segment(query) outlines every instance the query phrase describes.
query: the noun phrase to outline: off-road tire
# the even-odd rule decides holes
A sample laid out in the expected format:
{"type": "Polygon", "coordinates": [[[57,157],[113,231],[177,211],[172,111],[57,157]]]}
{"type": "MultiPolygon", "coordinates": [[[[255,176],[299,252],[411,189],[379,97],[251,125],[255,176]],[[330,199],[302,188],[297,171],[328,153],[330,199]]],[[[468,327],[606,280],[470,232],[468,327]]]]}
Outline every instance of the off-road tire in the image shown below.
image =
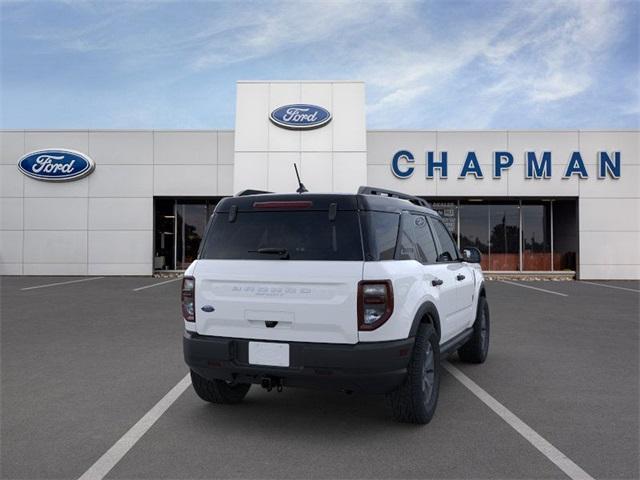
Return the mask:
{"type": "Polygon", "coordinates": [[[441,371],[439,345],[438,337],[433,325],[424,323],[420,326],[417,333],[411,358],[409,363],[407,376],[401,386],[387,395],[387,401],[391,408],[394,419],[403,423],[426,424],[432,419],[436,408],[438,397],[441,371]],[[427,384],[427,378],[431,378],[431,389],[427,384]]]}
{"type": "Polygon", "coordinates": [[[462,346],[458,350],[458,356],[463,362],[479,364],[485,361],[488,353],[490,330],[490,320],[489,307],[485,297],[481,296],[478,301],[478,305],[476,319],[473,326],[473,333],[469,340],[462,346]]]}
{"type": "Polygon", "coordinates": [[[230,384],[222,380],[207,380],[191,370],[191,378],[193,387],[198,396],[205,401],[218,404],[236,404],[241,402],[248,392],[251,386],[250,384],[230,384]]]}

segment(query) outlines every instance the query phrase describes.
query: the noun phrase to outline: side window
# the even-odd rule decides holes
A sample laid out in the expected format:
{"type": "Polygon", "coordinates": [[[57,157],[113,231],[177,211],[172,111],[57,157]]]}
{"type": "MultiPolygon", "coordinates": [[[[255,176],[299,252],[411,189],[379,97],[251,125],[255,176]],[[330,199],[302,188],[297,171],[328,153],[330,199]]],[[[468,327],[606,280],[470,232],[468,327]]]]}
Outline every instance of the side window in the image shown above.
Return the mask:
{"type": "Polygon", "coordinates": [[[441,221],[435,218],[430,218],[430,222],[434,235],[438,240],[439,245],[438,256],[438,262],[445,262],[457,260],[458,256],[457,249],[448,231],[441,221]]]}
{"type": "Polygon", "coordinates": [[[410,215],[413,219],[413,224],[417,243],[417,247],[421,258],[423,259],[423,263],[436,263],[437,253],[435,242],[428,224],[426,217],[422,215],[410,215]]]}
{"type": "Polygon", "coordinates": [[[414,226],[414,216],[404,212],[401,216],[400,230],[399,232],[398,243],[396,251],[396,258],[399,260],[416,260],[420,262],[423,261],[418,250],[414,226]]]}

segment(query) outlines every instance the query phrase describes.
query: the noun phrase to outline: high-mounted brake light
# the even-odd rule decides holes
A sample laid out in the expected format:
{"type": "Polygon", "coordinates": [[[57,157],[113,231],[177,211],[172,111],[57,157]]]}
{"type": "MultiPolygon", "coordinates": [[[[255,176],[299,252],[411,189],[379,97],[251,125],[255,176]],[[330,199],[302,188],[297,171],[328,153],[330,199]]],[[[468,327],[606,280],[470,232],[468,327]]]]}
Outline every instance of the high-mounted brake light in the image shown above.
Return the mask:
{"type": "Polygon", "coordinates": [[[374,330],[386,322],[390,317],[393,312],[393,289],[391,280],[376,280],[368,281],[360,281],[358,285],[358,303],[357,307],[358,315],[358,329],[362,331],[367,331],[374,330]]]}
{"type": "Polygon", "coordinates": [[[312,201],[263,201],[261,202],[254,202],[253,205],[254,208],[273,209],[290,209],[309,208],[313,205],[312,201]]]}
{"type": "Polygon", "coordinates": [[[195,278],[187,276],[182,279],[181,302],[182,314],[185,321],[191,322],[195,322],[195,278]]]}

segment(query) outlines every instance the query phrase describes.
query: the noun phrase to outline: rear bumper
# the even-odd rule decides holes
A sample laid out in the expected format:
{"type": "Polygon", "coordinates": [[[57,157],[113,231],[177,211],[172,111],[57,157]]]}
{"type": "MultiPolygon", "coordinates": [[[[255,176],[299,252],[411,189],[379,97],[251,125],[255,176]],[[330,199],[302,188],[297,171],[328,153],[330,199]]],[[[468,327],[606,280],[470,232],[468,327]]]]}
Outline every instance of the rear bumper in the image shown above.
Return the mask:
{"type": "Polygon", "coordinates": [[[414,342],[414,338],[396,341],[363,343],[353,345],[288,342],[290,346],[290,368],[255,365],[248,364],[248,345],[250,340],[233,338],[203,336],[190,332],[185,332],[183,342],[185,361],[190,368],[205,378],[259,384],[264,376],[280,379],[285,386],[332,389],[370,393],[386,393],[398,387],[406,376],[407,368],[414,342]]]}

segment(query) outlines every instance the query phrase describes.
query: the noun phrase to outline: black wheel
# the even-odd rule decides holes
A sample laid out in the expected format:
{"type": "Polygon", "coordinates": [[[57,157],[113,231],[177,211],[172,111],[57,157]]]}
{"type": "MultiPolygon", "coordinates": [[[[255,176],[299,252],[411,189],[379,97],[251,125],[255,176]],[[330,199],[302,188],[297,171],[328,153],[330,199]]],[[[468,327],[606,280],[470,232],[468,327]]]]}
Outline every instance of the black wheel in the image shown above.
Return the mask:
{"type": "Polygon", "coordinates": [[[397,389],[387,395],[387,399],[392,409],[394,419],[401,422],[420,424],[427,424],[433,417],[437,404],[440,380],[440,354],[437,334],[433,326],[429,324],[422,324],[417,333],[411,359],[408,368],[408,374],[403,384],[397,389]]]}
{"type": "Polygon", "coordinates": [[[479,297],[476,319],[473,328],[473,333],[470,339],[462,346],[458,350],[458,354],[461,360],[465,362],[479,364],[485,361],[488,353],[490,332],[490,322],[489,307],[485,297],[479,297]]]}
{"type": "Polygon", "coordinates": [[[222,380],[208,380],[202,377],[193,371],[191,371],[191,380],[195,391],[200,398],[208,402],[220,404],[236,404],[242,401],[250,389],[251,384],[230,384],[222,380]]]}

